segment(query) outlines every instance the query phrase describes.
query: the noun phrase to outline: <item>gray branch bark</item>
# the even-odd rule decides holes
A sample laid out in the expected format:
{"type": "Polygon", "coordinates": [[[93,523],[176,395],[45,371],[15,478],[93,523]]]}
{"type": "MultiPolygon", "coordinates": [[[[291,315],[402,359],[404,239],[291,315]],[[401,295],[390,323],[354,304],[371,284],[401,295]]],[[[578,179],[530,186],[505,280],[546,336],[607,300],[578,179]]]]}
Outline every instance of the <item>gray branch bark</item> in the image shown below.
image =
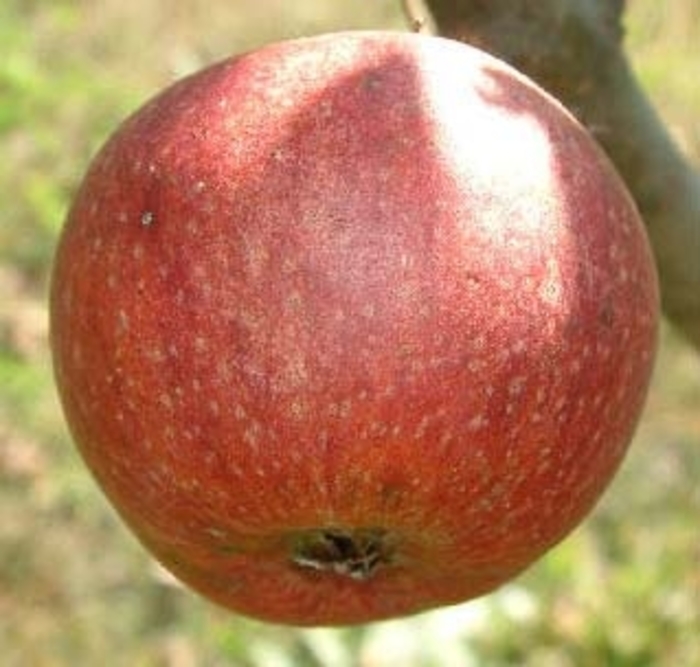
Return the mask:
{"type": "Polygon", "coordinates": [[[613,161],[634,197],[645,221],[656,259],[661,284],[662,302],[666,316],[681,330],[696,349],[700,351],[700,173],[680,151],[634,75],[622,45],[624,0],[425,0],[440,34],[475,45],[507,61],[531,77],[561,101],[592,133],[613,161]]]}

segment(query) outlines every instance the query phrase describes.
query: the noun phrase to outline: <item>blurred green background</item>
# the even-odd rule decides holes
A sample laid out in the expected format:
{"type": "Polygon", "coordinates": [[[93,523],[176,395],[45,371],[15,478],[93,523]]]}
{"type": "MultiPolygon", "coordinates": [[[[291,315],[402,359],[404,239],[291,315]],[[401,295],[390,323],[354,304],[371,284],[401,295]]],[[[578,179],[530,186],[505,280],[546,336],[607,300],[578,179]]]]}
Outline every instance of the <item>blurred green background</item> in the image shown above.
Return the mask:
{"type": "MultiPolygon", "coordinates": [[[[46,291],[52,251],[71,195],[95,150],[123,116],[172,79],[223,56],[275,39],[344,28],[404,26],[398,0],[357,3],[328,0],[133,0],[1,0],[0,5],[0,623],[0,664],[10,667],[101,664],[109,667],[286,666],[375,667],[390,665],[449,667],[531,665],[539,667],[658,666],[691,667],[700,663],[700,359],[669,328],[664,328],[660,357],[646,413],[627,461],[599,507],[581,528],[521,578],[486,599],[409,619],[344,630],[297,630],[261,624],[222,611],[176,585],[140,548],[102,498],[72,447],[54,393],[47,350],[46,291]]],[[[680,144],[694,161],[700,161],[700,5],[696,0],[630,0],[627,39],[635,67],[680,144]]]]}

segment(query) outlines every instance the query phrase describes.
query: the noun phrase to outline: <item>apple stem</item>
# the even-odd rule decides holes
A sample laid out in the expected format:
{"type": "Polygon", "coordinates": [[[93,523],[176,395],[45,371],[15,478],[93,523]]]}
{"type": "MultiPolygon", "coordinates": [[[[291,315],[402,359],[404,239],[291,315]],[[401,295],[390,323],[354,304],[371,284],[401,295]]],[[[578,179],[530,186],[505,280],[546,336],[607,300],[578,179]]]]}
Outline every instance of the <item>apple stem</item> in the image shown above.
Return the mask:
{"type": "Polygon", "coordinates": [[[412,31],[416,33],[423,33],[427,27],[427,22],[425,17],[420,15],[419,14],[413,0],[401,0],[401,4],[403,12],[408,21],[412,31]]]}

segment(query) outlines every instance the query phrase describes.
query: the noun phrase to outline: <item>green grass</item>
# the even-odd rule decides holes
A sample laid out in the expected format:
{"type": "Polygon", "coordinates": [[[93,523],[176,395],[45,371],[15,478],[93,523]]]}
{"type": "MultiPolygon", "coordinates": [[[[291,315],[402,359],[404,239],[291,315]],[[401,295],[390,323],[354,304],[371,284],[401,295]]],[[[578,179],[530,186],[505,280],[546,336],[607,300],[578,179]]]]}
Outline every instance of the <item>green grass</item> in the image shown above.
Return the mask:
{"type": "MultiPolygon", "coordinates": [[[[4,0],[0,5],[0,191],[4,196],[0,214],[0,619],[0,662],[9,667],[104,664],[119,667],[261,666],[272,667],[383,665],[590,667],[688,666],[700,663],[700,360],[667,328],[645,417],[620,475],[588,521],[520,579],[487,599],[412,619],[345,630],[295,630],[258,623],[223,612],[180,588],[151,561],[109,508],[72,447],[54,391],[47,348],[46,293],[52,253],[68,203],[92,153],[121,118],[171,79],[224,55],[274,39],[336,28],[399,26],[398,2],[342,3],[325,0],[180,2],[96,0],[4,0]]],[[[700,117],[700,25],[697,2],[632,1],[628,37],[638,71],[676,135],[696,161],[700,147],[696,120],[700,117]]]]}

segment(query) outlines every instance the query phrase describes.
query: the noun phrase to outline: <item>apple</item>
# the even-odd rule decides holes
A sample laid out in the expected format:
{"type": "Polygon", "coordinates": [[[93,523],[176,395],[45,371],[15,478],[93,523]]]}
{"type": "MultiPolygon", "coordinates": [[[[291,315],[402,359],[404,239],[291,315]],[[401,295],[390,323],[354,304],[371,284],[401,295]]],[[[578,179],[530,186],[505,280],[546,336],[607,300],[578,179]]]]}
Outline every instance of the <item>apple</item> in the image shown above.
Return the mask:
{"type": "Polygon", "coordinates": [[[221,62],[172,85],[127,119],[96,156],[75,198],[57,249],[51,292],[51,340],[57,385],[75,442],[101,488],[143,544],[176,576],[209,599],[251,617],[298,625],[340,625],[399,616],[479,597],[517,575],[570,532],[590,511],[620,465],[640,416],[654,359],[659,302],[654,264],[639,214],[618,175],[589,135],[556,101],[511,67],[477,50],[442,38],[380,31],[333,34],[279,43],[221,62]]]}

